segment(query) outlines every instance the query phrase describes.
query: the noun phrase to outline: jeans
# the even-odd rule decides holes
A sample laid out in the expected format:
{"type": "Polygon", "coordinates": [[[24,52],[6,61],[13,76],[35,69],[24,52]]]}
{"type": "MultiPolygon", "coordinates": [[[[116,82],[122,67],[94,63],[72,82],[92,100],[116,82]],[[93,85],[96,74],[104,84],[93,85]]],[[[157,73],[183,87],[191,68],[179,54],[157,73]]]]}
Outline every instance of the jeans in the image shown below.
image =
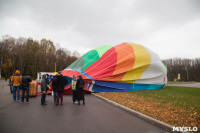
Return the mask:
{"type": "Polygon", "coordinates": [[[24,97],[26,91],[26,102],[29,102],[29,87],[24,87],[22,90],[22,94],[21,101],[24,102],[24,97]]]}
{"type": "Polygon", "coordinates": [[[54,100],[55,103],[57,99],[57,92],[53,91],[54,95],[53,94],[54,100]]]}
{"type": "Polygon", "coordinates": [[[10,86],[10,93],[13,93],[13,87],[11,83],[10,86]]]}
{"type": "Polygon", "coordinates": [[[46,94],[42,93],[44,92],[42,90],[41,100],[41,104],[44,104],[45,102],[46,94]]]}
{"type": "Polygon", "coordinates": [[[19,92],[20,94],[19,90],[19,86],[13,86],[13,100],[16,101],[16,90],[17,92],[17,97],[18,101],[20,101],[20,97],[19,92]]]}

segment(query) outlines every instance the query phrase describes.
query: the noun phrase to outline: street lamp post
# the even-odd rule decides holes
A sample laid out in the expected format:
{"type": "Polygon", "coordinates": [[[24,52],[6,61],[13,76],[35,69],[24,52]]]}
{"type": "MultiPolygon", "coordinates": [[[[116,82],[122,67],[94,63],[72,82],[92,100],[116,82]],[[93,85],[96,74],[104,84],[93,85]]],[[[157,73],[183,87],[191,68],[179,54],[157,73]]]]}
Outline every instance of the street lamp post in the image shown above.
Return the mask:
{"type": "Polygon", "coordinates": [[[55,73],[56,71],[56,62],[55,64],[55,73]]]}

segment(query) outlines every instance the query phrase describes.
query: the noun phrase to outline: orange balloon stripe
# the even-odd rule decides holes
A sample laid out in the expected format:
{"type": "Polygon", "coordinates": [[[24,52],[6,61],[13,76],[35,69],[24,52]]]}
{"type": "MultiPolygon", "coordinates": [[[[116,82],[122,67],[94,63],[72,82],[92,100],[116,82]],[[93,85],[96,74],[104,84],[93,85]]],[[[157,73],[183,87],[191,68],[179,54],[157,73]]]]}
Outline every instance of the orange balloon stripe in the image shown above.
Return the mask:
{"type": "Polygon", "coordinates": [[[133,54],[134,52],[133,53],[133,48],[130,44],[126,43],[122,43],[122,44],[115,46],[115,49],[118,54],[117,55],[117,65],[115,70],[113,74],[114,75],[126,72],[130,70],[132,70],[135,60],[135,55],[133,54]]]}
{"type": "Polygon", "coordinates": [[[114,73],[113,71],[113,75],[108,77],[98,79],[96,80],[107,81],[121,81],[124,76],[125,75],[127,71],[129,71],[133,69],[133,67],[135,60],[135,56],[133,51],[133,47],[129,44],[127,43],[124,43],[120,44],[114,47],[116,52],[117,52],[117,63],[114,73]]]}

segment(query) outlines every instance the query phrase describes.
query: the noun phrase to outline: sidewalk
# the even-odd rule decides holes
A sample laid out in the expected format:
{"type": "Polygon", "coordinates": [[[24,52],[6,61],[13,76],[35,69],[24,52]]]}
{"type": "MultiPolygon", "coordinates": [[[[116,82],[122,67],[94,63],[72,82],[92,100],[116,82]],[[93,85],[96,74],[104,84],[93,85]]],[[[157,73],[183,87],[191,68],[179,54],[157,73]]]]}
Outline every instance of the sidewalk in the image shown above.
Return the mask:
{"type": "Polygon", "coordinates": [[[186,84],[167,84],[167,86],[176,86],[189,87],[200,88],[200,83],[194,83],[188,84],[190,83],[186,84]]]}

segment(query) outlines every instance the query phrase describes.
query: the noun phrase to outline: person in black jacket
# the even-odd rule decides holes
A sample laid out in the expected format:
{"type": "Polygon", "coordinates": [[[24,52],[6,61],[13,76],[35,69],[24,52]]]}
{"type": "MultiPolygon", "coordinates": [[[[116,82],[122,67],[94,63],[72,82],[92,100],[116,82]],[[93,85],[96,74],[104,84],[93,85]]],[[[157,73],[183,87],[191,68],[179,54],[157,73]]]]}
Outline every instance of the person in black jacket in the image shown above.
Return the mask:
{"type": "Polygon", "coordinates": [[[78,105],[80,105],[80,101],[83,100],[83,105],[85,105],[85,100],[83,88],[84,86],[84,80],[83,80],[81,75],[80,74],[76,84],[76,89],[77,95],[78,105]]]}
{"type": "Polygon", "coordinates": [[[24,97],[26,91],[26,101],[28,104],[29,100],[29,83],[33,81],[31,80],[30,75],[29,77],[27,73],[26,75],[22,77],[22,87],[23,85],[22,89],[22,93],[21,102],[24,102],[24,97]]]}
{"type": "Polygon", "coordinates": [[[60,73],[62,72],[59,72],[59,73],[56,77],[57,82],[56,80],[57,84],[56,82],[57,96],[57,104],[56,105],[60,104],[59,103],[59,98],[61,98],[61,105],[63,105],[63,97],[64,87],[68,82],[66,78],[60,73]]]}
{"type": "Polygon", "coordinates": [[[52,80],[52,87],[53,93],[54,101],[55,105],[56,103],[57,99],[56,101],[57,97],[57,86],[56,88],[57,79],[55,75],[54,78],[52,80]]]}
{"type": "Polygon", "coordinates": [[[48,85],[47,84],[49,83],[47,75],[45,75],[47,74],[43,75],[43,80],[41,82],[41,89],[42,93],[41,100],[41,105],[46,105],[45,101],[47,90],[48,85]]]}

